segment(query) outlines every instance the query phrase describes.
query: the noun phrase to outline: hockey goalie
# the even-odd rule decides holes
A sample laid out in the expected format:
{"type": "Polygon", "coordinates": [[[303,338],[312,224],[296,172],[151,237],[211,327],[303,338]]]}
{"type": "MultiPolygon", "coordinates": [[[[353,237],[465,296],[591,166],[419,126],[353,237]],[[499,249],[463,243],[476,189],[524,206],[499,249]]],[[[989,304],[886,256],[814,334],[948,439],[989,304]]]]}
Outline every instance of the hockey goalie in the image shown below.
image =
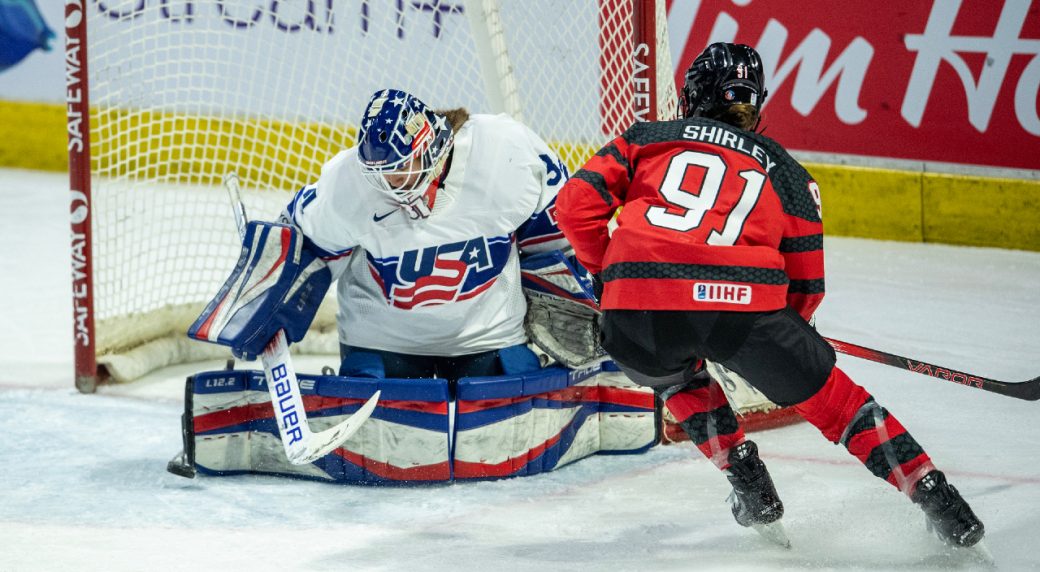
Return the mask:
{"type": "Polygon", "coordinates": [[[294,195],[278,222],[251,222],[245,232],[241,256],[230,278],[189,331],[191,338],[229,346],[236,357],[250,359],[262,353],[270,340],[283,331],[289,343],[302,340],[330,284],[336,283],[340,361],[337,375],[298,376],[307,421],[314,430],[331,426],[354,413],[377,388],[382,395],[370,418],[341,446],[308,464],[291,464],[282,450],[266,379],[262,372],[224,371],[198,374],[189,381],[185,419],[185,462],[209,473],[261,472],[349,482],[427,482],[533,474],[558,467],[597,452],[641,452],[658,442],[653,393],[628,382],[601,353],[595,323],[598,310],[589,274],[574,260],[554,218],[556,193],[568,177],[566,169],[546,143],[522,124],[504,115],[470,115],[464,110],[434,111],[410,93],[386,88],[374,94],[362,114],[357,145],[339,153],[323,166],[319,179],[294,195]]]}

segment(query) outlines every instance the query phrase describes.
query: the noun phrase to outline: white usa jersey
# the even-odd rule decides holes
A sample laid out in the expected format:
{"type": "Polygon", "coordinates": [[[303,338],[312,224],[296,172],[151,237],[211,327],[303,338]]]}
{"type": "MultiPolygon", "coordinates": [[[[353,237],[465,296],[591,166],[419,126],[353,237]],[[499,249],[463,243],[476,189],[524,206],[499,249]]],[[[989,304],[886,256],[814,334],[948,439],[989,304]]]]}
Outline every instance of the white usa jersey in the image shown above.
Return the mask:
{"type": "Polygon", "coordinates": [[[412,220],[407,212],[363,179],[355,147],[341,152],[323,166],[319,182],[301,189],[287,208],[287,215],[330,264],[338,281],[338,325],[341,344],[407,354],[441,356],[462,355],[498,349],[527,341],[522,325],[527,306],[520,285],[519,257],[523,254],[570,248],[554,222],[555,198],[567,177],[566,169],[547,145],[527,127],[505,115],[472,115],[457,132],[448,171],[428,218],[412,220]]]}

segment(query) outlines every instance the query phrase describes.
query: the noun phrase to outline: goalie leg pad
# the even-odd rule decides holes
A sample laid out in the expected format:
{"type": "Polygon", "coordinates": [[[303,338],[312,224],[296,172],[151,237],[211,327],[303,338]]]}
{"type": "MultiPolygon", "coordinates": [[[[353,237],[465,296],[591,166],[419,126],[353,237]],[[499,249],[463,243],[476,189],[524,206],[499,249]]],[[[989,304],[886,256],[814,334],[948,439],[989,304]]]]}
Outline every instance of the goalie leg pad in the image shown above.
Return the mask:
{"type": "Polygon", "coordinates": [[[459,380],[455,428],[454,474],[456,480],[476,480],[516,476],[527,476],[549,471],[596,453],[641,453],[657,442],[653,392],[637,386],[606,368],[613,363],[607,362],[582,371],[553,367],[520,376],[504,376],[500,378],[472,378],[459,380]]]}
{"type": "Polygon", "coordinates": [[[197,469],[204,474],[229,475],[244,473],[270,474],[335,482],[378,484],[419,484],[451,481],[449,435],[450,425],[447,382],[443,379],[407,380],[380,380],[299,374],[300,387],[310,424],[314,431],[327,429],[356,412],[377,388],[381,391],[381,401],[365,424],[339,448],[309,464],[295,465],[289,462],[282,447],[262,371],[239,371],[200,372],[193,377],[193,423],[197,469]]]}
{"type": "Polygon", "coordinates": [[[313,429],[325,429],[355,411],[378,388],[383,397],[371,418],[344,445],[311,464],[290,465],[281,446],[262,372],[245,371],[202,372],[191,378],[193,398],[186,403],[191,414],[196,466],[203,474],[226,475],[241,473],[272,474],[337,482],[379,484],[415,484],[528,475],[549,471],[596,453],[641,453],[657,442],[653,393],[626,380],[606,363],[580,371],[554,367],[520,375],[460,379],[453,424],[450,419],[449,388],[446,379],[364,379],[300,374],[300,387],[313,429]]]}
{"type": "Polygon", "coordinates": [[[189,338],[229,346],[236,357],[243,359],[255,359],[279,330],[285,330],[289,342],[296,342],[304,337],[332,281],[331,273],[324,261],[304,245],[304,238],[295,227],[270,222],[255,221],[248,223],[239,260],[229,278],[188,331],[189,338]]]}

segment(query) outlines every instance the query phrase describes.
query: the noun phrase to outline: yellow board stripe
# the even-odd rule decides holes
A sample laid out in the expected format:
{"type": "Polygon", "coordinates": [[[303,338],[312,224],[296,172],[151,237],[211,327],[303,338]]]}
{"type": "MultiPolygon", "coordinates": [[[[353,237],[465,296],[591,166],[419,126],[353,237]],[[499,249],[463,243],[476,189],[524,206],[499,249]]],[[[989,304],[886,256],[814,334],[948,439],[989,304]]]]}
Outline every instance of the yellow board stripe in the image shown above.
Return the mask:
{"type": "Polygon", "coordinates": [[[816,164],[806,164],[821,187],[825,232],[833,235],[916,242],[927,242],[1040,251],[1040,181],[991,177],[816,164]]]}
{"type": "Polygon", "coordinates": [[[0,167],[8,167],[47,171],[66,171],[68,164],[65,129],[66,123],[65,108],[61,105],[4,101],[0,99],[0,167]]]}

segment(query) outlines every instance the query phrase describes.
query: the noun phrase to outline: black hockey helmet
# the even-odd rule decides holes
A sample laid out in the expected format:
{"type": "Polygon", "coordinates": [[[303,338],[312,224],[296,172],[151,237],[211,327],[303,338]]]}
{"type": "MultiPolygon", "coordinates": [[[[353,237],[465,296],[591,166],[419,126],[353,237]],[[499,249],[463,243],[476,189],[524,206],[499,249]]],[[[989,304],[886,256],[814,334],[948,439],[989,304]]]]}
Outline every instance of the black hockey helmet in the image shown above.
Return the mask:
{"type": "Polygon", "coordinates": [[[680,94],[679,111],[682,117],[708,117],[722,120],[745,129],[754,129],[758,124],[760,110],[768,92],[765,88],[761,58],[753,48],[747,45],[718,42],[710,45],[695,59],[685,74],[685,82],[680,94]],[[746,113],[740,114],[727,113],[736,105],[746,113]]]}

